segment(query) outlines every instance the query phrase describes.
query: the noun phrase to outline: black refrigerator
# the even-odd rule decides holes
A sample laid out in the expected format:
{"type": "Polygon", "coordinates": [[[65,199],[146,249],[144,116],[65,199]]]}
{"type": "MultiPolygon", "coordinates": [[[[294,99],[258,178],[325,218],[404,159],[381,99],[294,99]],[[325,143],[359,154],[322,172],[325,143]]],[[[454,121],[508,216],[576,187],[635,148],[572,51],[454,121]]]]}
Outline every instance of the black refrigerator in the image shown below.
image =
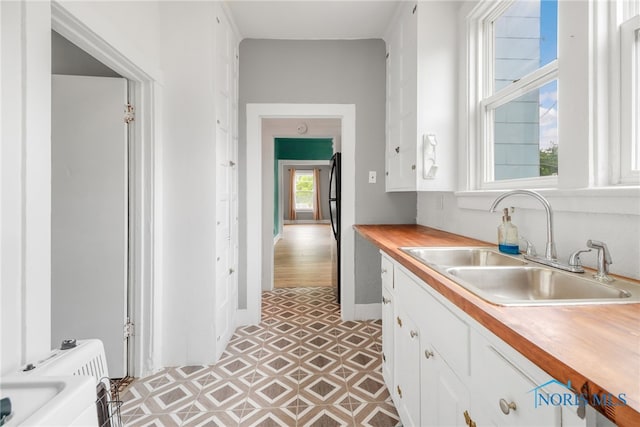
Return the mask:
{"type": "Polygon", "coordinates": [[[333,156],[331,160],[331,166],[329,188],[329,208],[332,230],[336,243],[336,256],[332,273],[333,283],[336,290],[337,302],[340,303],[340,295],[341,291],[340,280],[340,248],[341,228],[340,224],[341,216],[341,153],[337,152],[333,156]]]}

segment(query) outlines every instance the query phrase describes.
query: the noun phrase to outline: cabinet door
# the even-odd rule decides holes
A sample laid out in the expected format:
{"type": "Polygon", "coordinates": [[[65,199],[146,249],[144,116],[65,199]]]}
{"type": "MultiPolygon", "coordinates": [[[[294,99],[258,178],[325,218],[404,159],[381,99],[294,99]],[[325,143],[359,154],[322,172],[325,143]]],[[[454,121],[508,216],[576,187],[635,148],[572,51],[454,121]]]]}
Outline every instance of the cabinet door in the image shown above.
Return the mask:
{"type": "Polygon", "coordinates": [[[482,424],[497,426],[561,426],[561,406],[536,406],[533,392],[548,393],[552,385],[542,386],[528,375],[526,366],[518,366],[485,340],[474,337],[473,360],[474,382],[478,391],[479,398],[474,401],[476,415],[482,417],[482,424]],[[504,405],[512,405],[512,408],[504,407],[506,414],[501,407],[501,399],[504,405]]]}
{"type": "Polygon", "coordinates": [[[382,292],[382,356],[383,360],[382,367],[383,378],[389,390],[394,401],[397,401],[397,397],[393,375],[394,359],[394,301],[395,297],[387,288],[383,287],[382,292]]]}
{"type": "Polygon", "coordinates": [[[467,388],[446,363],[442,357],[432,346],[428,345],[422,349],[420,369],[421,403],[422,410],[421,417],[421,426],[463,426],[467,424],[465,417],[470,417],[473,421],[473,414],[471,414],[469,392],[467,388]]]}
{"type": "Polygon", "coordinates": [[[381,276],[383,288],[387,288],[392,293],[395,286],[394,285],[394,265],[392,260],[386,255],[382,252],[381,263],[381,276]]]}
{"type": "Polygon", "coordinates": [[[397,395],[396,406],[404,426],[420,426],[420,406],[421,402],[420,393],[420,340],[417,327],[401,306],[396,305],[396,316],[394,342],[395,348],[394,359],[395,373],[394,377],[396,382],[395,389],[397,395]]]}

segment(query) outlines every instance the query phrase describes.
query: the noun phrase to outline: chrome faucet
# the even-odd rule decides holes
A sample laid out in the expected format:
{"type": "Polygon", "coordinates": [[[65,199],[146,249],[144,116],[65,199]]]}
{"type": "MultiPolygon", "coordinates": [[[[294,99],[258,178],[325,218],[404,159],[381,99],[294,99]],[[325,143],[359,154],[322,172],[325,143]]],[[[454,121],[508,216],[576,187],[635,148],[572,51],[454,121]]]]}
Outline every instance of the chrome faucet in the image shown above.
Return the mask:
{"type": "Polygon", "coordinates": [[[587,247],[597,250],[597,272],[592,276],[597,280],[603,282],[611,282],[616,280],[608,275],[609,271],[609,265],[612,264],[612,260],[611,255],[606,244],[602,242],[593,240],[587,240],[587,247]]]}
{"type": "Polygon", "coordinates": [[[531,190],[513,190],[498,196],[490,207],[490,212],[494,212],[500,202],[507,197],[514,195],[527,195],[533,197],[542,203],[546,213],[547,231],[546,230],[547,240],[544,257],[548,260],[556,260],[557,256],[555,244],[553,237],[553,216],[552,209],[548,201],[543,196],[536,192],[531,190]]]}
{"type": "Polygon", "coordinates": [[[546,243],[544,257],[535,256],[535,251],[532,246],[528,245],[526,254],[524,254],[524,258],[531,261],[572,272],[581,273],[585,272],[580,265],[570,265],[562,263],[558,261],[554,238],[553,225],[553,212],[550,204],[542,195],[535,191],[522,189],[509,191],[497,197],[491,205],[490,212],[494,212],[501,201],[510,196],[517,195],[524,195],[532,197],[541,202],[545,210],[547,227],[546,232],[547,241],[546,243]]]}

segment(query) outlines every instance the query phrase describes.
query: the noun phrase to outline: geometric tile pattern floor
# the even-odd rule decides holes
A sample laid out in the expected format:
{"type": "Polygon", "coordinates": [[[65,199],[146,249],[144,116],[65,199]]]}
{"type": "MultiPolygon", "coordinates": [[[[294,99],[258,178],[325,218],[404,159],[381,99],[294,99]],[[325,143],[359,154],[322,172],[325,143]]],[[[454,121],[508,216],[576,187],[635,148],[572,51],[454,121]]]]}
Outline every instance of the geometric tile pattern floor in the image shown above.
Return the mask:
{"type": "Polygon", "coordinates": [[[333,288],[308,287],[276,289],[262,294],[262,320],[260,324],[237,328],[219,362],[210,366],[187,366],[167,368],[149,377],[136,380],[122,395],[122,421],[125,426],[217,426],[223,427],[292,426],[326,427],[333,426],[397,426],[400,420],[381,375],[381,320],[346,322],[340,320],[339,306],[335,301],[333,288]]]}

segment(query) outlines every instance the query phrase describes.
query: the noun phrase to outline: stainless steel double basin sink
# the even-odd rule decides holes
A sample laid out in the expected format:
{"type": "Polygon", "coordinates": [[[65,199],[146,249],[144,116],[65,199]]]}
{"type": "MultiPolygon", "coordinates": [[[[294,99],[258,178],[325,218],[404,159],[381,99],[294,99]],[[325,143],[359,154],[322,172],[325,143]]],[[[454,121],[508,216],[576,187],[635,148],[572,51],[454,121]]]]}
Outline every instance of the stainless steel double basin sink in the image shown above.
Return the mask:
{"type": "Polygon", "coordinates": [[[609,284],[604,284],[592,279],[588,273],[582,274],[570,273],[527,262],[520,256],[511,256],[500,253],[494,247],[402,247],[402,251],[442,274],[471,292],[493,304],[508,306],[605,304],[635,303],[640,302],[640,285],[629,281],[617,279],[609,284]]]}

